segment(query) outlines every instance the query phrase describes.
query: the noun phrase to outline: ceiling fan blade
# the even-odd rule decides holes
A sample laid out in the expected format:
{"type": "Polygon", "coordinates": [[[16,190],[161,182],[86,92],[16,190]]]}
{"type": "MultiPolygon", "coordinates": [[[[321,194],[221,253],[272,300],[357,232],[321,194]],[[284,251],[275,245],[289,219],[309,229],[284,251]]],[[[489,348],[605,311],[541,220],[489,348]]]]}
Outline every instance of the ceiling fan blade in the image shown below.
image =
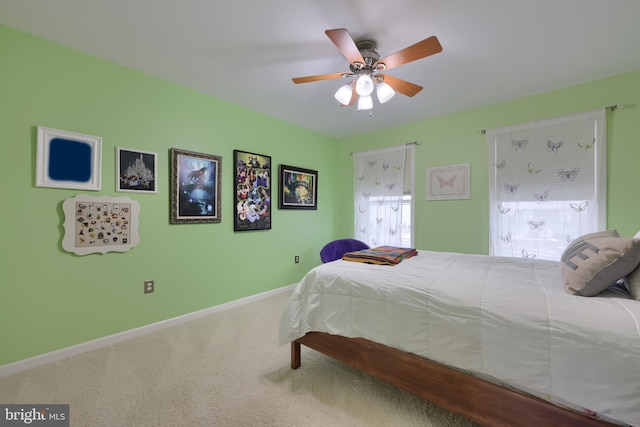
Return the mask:
{"type": "Polygon", "coordinates": [[[378,69],[380,63],[385,65],[381,67],[381,69],[388,70],[413,61],[441,52],[442,48],[436,36],[432,36],[428,38],[408,47],[377,61],[374,65],[373,69],[378,69]]]}
{"type": "Polygon", "coordinates": [[[348,76],[353,74],[349,73],[330,73],[328,74],[324,74],[311,76],[301,77],[292,78],[292,81],[297,84],[311,82],[326,80],[336,79],[348,76]]]}
{"type": "Polygon", "coordinates": [[[356,91],[355,85],[355,81],[354,80],[351,84],[352,88],[352,96],[350,101],[348,105],[346,106],[351,106],[355,104],[358,98],[358,95],[356,91]]]}
{"type": "Polygon", "coordinates": [[[343,29],[336,29],[326,30],[325,33],[331,40],[349,62],[351,64],[359,63],[363,65],[365,64],[364,58],[362,56],[354,41],[347,30],[342,28],[343,29]]]}
{"type": "Polygon", "coordinates": [[[384,80],[383,81],[388,84],[397,92],[409,97],[412,97],[421,91],[423,87],[407,81],[388,75],[382,74],[378,74],[378,76],[382,76],[384,80]]]}

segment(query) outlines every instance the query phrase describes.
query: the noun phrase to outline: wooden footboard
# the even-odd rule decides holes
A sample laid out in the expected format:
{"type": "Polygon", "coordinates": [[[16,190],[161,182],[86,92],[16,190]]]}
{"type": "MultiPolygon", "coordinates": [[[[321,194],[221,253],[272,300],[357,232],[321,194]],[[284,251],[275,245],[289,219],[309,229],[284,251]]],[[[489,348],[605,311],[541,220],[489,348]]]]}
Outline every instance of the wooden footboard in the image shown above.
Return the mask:
{"type": "Polygon", "coordinates": [[[296,369],[301,366],[301,344],[313,349],[409,392],[446,409],[486,426],[529,426],[533,427],[548,426],[566,427],[607,426],[613,425],[557,406],[532,396],[517,392],[420,357],[413,355],[361,338],[349,338],[317,332],[311,332],[291,343],[291,368],[296,369]]]}

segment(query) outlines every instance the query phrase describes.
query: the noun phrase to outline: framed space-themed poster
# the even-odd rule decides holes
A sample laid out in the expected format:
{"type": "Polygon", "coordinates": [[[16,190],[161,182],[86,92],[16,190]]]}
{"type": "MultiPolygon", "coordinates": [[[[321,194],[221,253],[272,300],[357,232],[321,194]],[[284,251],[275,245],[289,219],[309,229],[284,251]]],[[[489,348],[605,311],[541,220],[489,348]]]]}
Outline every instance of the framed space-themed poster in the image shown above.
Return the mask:
{"type": "Polygon", "coordinates": [[[271,228],[271,192],[272,188],[271,173],[271,157],[267,156],[238,150],[234,150],[234,231],[266,230],[271,228]]]}
{"type": "Polygon", "coordinates": [[[221,223],[221,166],[222,158],[218,156],[171,148],[171,208],[170,222],[174,224],[193,223],[221,223]]]}

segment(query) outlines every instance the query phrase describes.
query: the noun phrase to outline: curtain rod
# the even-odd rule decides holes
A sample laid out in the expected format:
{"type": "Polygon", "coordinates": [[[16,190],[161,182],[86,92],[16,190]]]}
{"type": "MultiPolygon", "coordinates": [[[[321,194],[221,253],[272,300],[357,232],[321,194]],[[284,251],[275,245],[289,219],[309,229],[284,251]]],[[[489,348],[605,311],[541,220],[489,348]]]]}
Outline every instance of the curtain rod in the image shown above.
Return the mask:
{"type": "MultiPolygon", "coordinates": [[[[626,106],[626,104],[615,104],[613,105],[612,105],[604,107],[605,110],[615,111],[617,109],[624,109],[626,106]]],[[[486,133],[486,129],[482,129],[477,131],[478,134],[485,135],[486,133]]]]}
{"type": "MultiPolygon", "coordinates": [[[[405,146],[410,145],[420,145],[423,143],[420,141],[415,141],[407,143],[404,144],[405,146]]],[[[349,156],[353,156],[354,153],[350,151],[349,156]]],[[[390,148],[392,147],[387,147],[390,148]]]]}

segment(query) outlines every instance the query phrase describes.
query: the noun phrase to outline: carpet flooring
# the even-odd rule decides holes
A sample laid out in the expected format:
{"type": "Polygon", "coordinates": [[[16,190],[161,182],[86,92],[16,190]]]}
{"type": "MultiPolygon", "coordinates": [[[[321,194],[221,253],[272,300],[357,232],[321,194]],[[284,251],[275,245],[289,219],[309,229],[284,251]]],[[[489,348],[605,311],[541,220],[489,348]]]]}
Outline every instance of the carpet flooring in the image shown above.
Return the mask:
{"type": "Polygon", "coordinates": [[[308,426],[347,427],[366,426],[474,427],[476,424],[309,349],[303,347],[302,368],[290,370],[289,345],[277,346],[277,329],[279,318],[290,295],[287,291],[129,340],[14,374],[0,379],[0,403],[41,404],[70,404],[70,426],[138,427],[143,426],[308,426]]]}

